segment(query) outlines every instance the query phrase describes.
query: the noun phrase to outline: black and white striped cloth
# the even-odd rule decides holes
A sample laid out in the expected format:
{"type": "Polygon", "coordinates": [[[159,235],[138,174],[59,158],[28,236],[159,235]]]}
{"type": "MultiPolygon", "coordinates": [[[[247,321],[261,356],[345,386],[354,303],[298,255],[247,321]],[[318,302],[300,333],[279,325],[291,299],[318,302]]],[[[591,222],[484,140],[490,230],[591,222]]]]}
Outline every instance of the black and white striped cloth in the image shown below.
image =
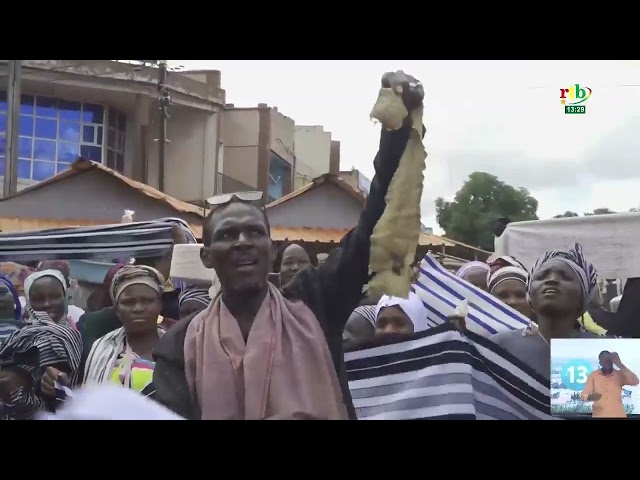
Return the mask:
{"type": "Polygon", "coordinates": [[[377,305],[361,305],[354,310],[354,312],[360,315],[366,319],[375,327],[376,321],[376,314],[375,316],[377,305]]]}
{"type": "Polygon", "coordinates": [[[449,323],[413,335],[400,342],[356,350],[345,354],[347,374],[355,408],[359,419],[368,420],[434,419],[521,420],[554,419],[550,415],[550,392],[548,382],[511,355],[483,336],[470,332],[463,336],[449,323]]]}
{"type": "Polygon", "coordinates": [[[115,259],[144,258],[162,256],[168,253],[173,244],[172,227],[177,224],[182,228],[189,243],[196,243],[196,238],[186,222],[177,218],[165,218],[153,221],[83,227],[50,229],[34,231],[0,234],[0,262],[8,261],[25,264],[32,261],[53,260],[102,260],[111,261],[115,259]]]}
{"type": "Polygon", "coordinates": [[[64,372],[69,376],[72,386],[76,383],[81,361],[82,349],[82,340],[79,332],[65,325],[56,324],[49,316],[41,312],[35,312],[25,326],[12,334],[0,348],[0,370],[6,370],[10,371],[17,369],[30,375],[33,388],[21,387],[12,393],[8,402],[0,403],[0,420],[23,419],[30,419],[39,411],[45,408],[47,403],[39,394],[39,387],[46,367],[52,366],[64,372]]]}

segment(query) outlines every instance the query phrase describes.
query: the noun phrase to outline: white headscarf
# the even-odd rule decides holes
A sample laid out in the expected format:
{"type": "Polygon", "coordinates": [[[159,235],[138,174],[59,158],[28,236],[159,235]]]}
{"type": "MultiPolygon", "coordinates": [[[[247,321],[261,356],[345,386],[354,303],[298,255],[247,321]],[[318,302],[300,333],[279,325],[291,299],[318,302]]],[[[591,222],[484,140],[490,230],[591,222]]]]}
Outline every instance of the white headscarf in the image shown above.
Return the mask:
{"type": "Polygon", "coordinates": [[[47,269],[35,272],[26,277],[24,281],[24,295],[26,307],[31,311],[30,298],[30,290],[36,281],[41,278],[48,277],[54,277],[60,282],[64,292],[64,294],[66,299],[67,285],[66,280],[61,272],[57,270],[51,269],[47,269]]]}
{"type": "Polygon", "coordinates": [[[485,272],[489,272],[489,266],[487,263],[480,261],[470,261],[461,266],[456,273],[456,276],[462,278],[470,272],[480,270],[485,272]]]}
{"type": "Polygon", "coordinates": [[[426,330],[428,327],[426,319],[427,315],[427,310],[419,296],[414,292],[410,292],[407,300],[399,297],[394,297],[383,295],[376,306],[375,318],[377,318],[382,309],[388,307],[397,306],[401,308],[403,312],[407,315],[414,325],[414,332],[418,332],[426,330]]]}

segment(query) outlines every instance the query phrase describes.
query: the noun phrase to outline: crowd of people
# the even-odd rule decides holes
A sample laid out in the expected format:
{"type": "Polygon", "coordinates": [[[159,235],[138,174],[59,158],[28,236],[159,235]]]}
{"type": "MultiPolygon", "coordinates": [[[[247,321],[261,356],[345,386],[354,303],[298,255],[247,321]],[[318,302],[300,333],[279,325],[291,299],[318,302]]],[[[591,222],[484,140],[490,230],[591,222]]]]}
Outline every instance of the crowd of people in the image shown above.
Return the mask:
{"type": "MultiPolygon", "coordinates": [[[[410,135],[411,119],[409,115],[399,129],[382,131],[370,192],[357,225],[326,258],[312,259],[301,245],[287,244],[274,259],[269,222],[261,192],[226,193],[209,199],[210,211],[204,221],[200,259],[205,268],[215,270],[220,288],[213,295],[209,284],[178,282],[171,274],[171,248],[162,256],[119,260],[105,275],[103,284],[85,301],[84,310],[73,304],[69,262],[46,258],[34,265],[0,265],[13,275],[0,277],[0,419],[33,419],[45,414],[65,416],[66,400],[85,387],[98,384],[115,385],[149,401],[149,412],[160,406],[174,419],[357,419],[344,360],[345,352],[366,348],[370,344],[439,328],[430,321],[434,311],[415,286],[406,298],[368,293],[366,287],[374,274],[368,271],[372,232],[385,209],[385,197],[410,135]]],[[[507,329],[490,337],[506,357],[539,378],[550,379],[549,346],[552,339],[603,335],[583,318],[598,301],[597,274],[577,243],[571,250],[546,252],[529,271],[517,259],[505,256],[470,262],[456,272],[458,280],[490,295],[507,310],[528,319],[529,325],[522,329],[507,329]]],[[[416,104],[409,94],[423,95],[409,84],[404,95],[408,110],[416,104]]],[[[467,320],[448,313],[449,319],[464,334],[467,320]]],[[[420,262],[413,264],[413,281],[420,277],[420,262]]],[[[173,243],[185,242],[184,235],[174,232],[173,243]]],[[[84,403],[95,397],[85,394],[84,403]]]]}

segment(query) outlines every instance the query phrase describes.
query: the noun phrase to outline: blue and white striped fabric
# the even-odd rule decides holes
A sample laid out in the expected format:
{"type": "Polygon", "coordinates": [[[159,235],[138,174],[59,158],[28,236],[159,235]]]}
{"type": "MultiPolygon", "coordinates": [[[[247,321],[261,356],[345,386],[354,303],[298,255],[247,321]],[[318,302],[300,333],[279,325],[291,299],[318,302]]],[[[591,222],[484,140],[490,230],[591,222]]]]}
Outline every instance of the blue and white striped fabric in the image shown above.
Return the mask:
{"type": "Polygon", "coordinates": [[[427,254],[420,264],[419,275],[413,289],[421,298],[427,310],[427,324],[432,327],[444,324],[447,320],[447,316],[453,314],[456,307],[466,298],[469,302],[469,313],[467,317],[467,330],[486,337],[499,332],[516,330],[526,328],[530,323],[529,319],[486,292],[461,279],[441,266],[433,256],[427,254]]]}
{"type": "Polygon", "coordinates": [[[449,323],[406,337],[399,342],[366,348],[346,353],[345,361],[350,390],[358,419],[363,420],[467,419],[472,420],[554,420],[550,413],[550,394],[548,382],[520,361],[488,339],[471,332],[462,335],[449,323]]]}
{"type": "Polygon", "coordinates": [[[61,228],[33,231],[0,234],[0,261],[8,261],[25,264],[34,261],[65,259],[63,260],[87,260],[110,261],[114,259],[144,258],[162,256],[170,252],[173,245],[172,229],[175,224],[182,229],[189,243],[196,243],[196,238],[185,221],[178,218],[163,218],[155,221],[151,221],[72,228],[61,228]]]}

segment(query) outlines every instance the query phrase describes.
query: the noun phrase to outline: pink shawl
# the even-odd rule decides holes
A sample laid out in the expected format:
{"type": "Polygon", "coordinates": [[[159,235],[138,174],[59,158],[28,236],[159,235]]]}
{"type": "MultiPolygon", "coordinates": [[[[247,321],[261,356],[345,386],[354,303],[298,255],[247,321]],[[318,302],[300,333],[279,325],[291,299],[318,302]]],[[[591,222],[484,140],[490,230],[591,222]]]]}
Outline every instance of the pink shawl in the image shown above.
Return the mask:
{"type": "Polygon", "coordinates": [[[347,413],[334,365],[322,330],[315,316],[304,303],[287,301],[272,284],[256,316],[246,346],[238,323],[218,296],[206,309],[193,319],[187,330],[184,344],[185,374],[192,394],[201,407],[201,419],[245,419],[292,418],[347,419],[347,413]]]}

